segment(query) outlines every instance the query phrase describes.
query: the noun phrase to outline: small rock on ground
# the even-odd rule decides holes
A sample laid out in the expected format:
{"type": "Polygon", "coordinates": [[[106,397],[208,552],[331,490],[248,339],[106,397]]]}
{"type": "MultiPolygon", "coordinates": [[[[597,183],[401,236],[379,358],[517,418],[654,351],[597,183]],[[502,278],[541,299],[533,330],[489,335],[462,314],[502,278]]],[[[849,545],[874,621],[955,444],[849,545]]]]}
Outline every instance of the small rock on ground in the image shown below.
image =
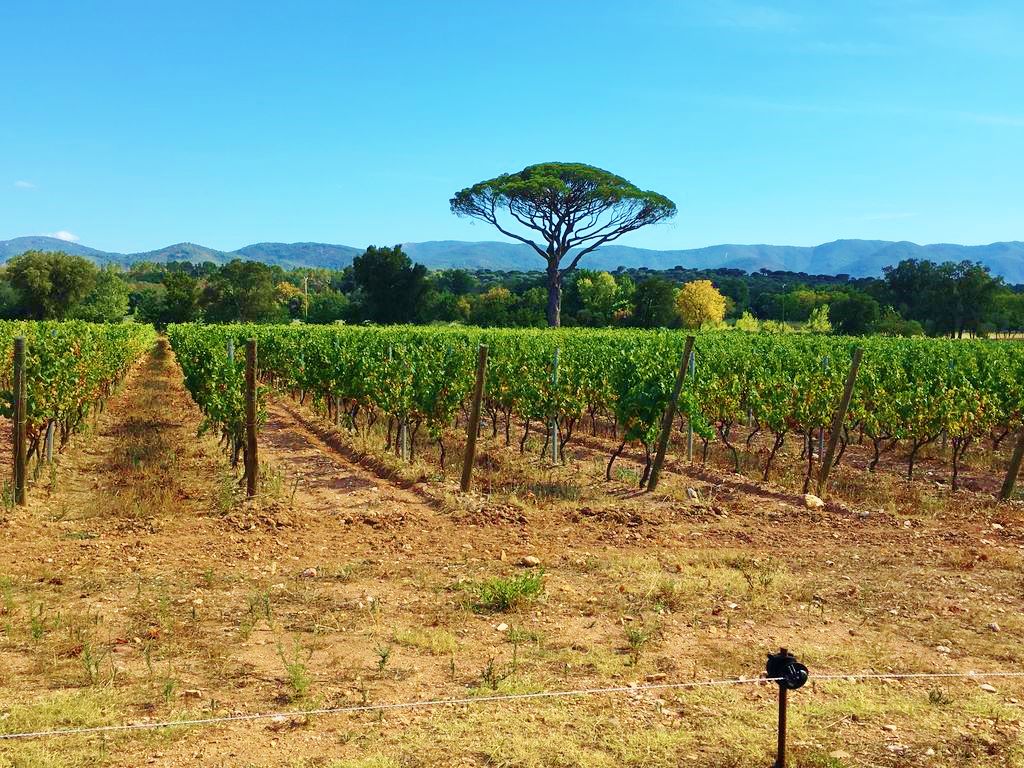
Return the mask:
{"type": "Polygon", "coordinates": [[[805,494],[803,497],[805,507],[809,509],[820,509],[825,507],[825,502],[819,497],[813,494],[805,494]]]}

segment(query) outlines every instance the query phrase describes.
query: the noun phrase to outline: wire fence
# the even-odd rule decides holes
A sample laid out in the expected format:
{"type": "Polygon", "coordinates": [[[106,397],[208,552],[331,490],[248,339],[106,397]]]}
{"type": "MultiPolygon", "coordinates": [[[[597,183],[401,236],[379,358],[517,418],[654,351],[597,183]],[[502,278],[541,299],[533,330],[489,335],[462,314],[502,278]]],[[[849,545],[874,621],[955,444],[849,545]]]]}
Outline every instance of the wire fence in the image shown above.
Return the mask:
{"type": "Polygon", "coordinates": [[[7,734],[0,734],[0,740],[21,739],[164,728],[180,726],[192,726],[310,716],[375,712],[501,702],[580,697],[605,694],[615,694],[728,685],[757,684],[776,682],[776,678],[755,677],[741,678],[732,679],[627,685],[621,686],[478,696],[307,709],[260,713],[238,714],[196,719],[57,729],[7,734]]]}
{"type": "MultiPolygon", "coordinates": [[[[166,728],[208,726],[266,720],[284,720],[303,717],[364,713],[514,702],[661,691],[721,686],[758,685],[783,682],[783,678],[761,676],[695,681],[652,683],[617,686],[435,699],[237,714],[201,718],[138,722],[97,726],[70,727],[0,734],[0,741],[22,740],[162,729],[166,728]]],[[[1006,671],[984,672],[971,671],[942,673],[841,673],[816,674],[807,678],[811,682],[859,682],[889,680],[971,679],[1024,678],[1024,671],[1006,671]]]]}

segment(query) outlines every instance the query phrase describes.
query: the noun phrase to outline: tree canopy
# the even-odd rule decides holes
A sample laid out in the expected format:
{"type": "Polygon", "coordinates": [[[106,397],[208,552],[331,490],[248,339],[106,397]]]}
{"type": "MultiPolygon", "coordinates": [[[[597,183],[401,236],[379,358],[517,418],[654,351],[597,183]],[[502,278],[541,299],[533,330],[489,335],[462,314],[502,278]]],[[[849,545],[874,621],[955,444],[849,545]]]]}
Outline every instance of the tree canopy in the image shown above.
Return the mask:
{"type": "Polygon", "coordinates": [[[672,282],[660,277],[653,277],[637,285],[634,296],[633,320],[635,325],[648,328],[672,326],[676,319],[675,302],[676,289],[672,282]]]}
{"type": "Polygon", "coordinates": [[[283,319],[286,314],[278,302],[274,281],[275,271],[263,263],[235,259],[225,265],[211,277],[202,294],[201,301],[207,319],[214,322],[240,321],[245,322],[263,322],[283,319]]]}
{"type": "Polygon", "coordinates": [[[629,277],[624,275],[617,279],[608,272],[594,272],[587,270],[579,270],[573,286],[578,300],[579,308],[576,314],[576,322],[581,325],[592,326],[607,326],[612,324],[616,318],[628,315],[631,311],[635,285],[629,277]]]}
{"type": "Polygon", "coordinates": [[[698,329],[706,324],[713,325],[719,325],[724,320],[726,308],[726,299],[709,280],[698,280],[685,283],[676,294],[675,307],[684,327],[698,329]]]}
{"type": "Polygon", "coordinates": [[[413,264],[411,260],[402,250],[400,244],[391,248],[370,246],[364,253],[353,260],[352,276],[361,293],[361,298],[366,319],[382,324],[410,322],[416,320],[420,304],[428,288],[426,267],[420,264],[413,264]]]}
{"type": "Polygon", "coordinates": [[[62,319],[94,289],[98,274],[96,266],[84,258],[60,252],[28,251],[10,260],[6,267],[6,277],[15,290],[20,294],[26,316],[35,319],[62,319]]]}
{"type": "Polygon", "coordinates": [[[1003,288],[1002,279],[992,277],[987,267],[970,261],[937,263],[909,259],[884,269],[886,285],[892,305],[907,319],[919,321],[929,333],[962,336],[965,331],[975,333],[981,332],[988,315],[994,310],[996,294],[1003,288]]]}
{"type": "Polygon", "coordinates": [[[672,217],[676,212],[675,203],[659,193],[642,190],[621,177],[587,164],[553,162],[528,166],[517,173],[505,174],[460,190],[449,200],[453,213],[486,221],[503,234],[529,246],[546,262],[548,296],[547,319],[550,326],[560,325],[562,279],[589,253],[627,233],[672,217]],[[562,262],[568,255],[570,260],[563,267],[562,262]]]}
{"type": "Polygon", "coordinates": [[[91,291],[76,305],[69,309],[68,317],[99,323],[112,323],[121,322],[129,310],[129,290],[116,265],[110,265],[98,271],[91,291]]]}
{"type": "Polygon", "coordinates": [[[829,305],[830,309],[830,318],[836,330],[840,333],[848,335],[863,335],[872,332],[881,315],[881,307],[875,299],[863,293],[853,292],[849,293],[838,293],[829,305]]]}

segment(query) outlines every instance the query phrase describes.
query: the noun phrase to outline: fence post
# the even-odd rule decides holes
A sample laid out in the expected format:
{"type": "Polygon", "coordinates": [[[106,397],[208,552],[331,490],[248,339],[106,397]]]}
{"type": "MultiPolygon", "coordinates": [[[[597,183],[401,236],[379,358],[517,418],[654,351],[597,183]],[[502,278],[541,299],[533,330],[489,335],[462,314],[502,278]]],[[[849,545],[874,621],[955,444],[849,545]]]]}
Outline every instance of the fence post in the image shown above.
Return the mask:
{"type": "Polygon", "coordinates": [[[52,463],[53,459],[53,445],[55,433],[55,423],[52,419],[47,422],[44,447],[45,461],[48,463],[52,463]]]}
{"type": "MultiPolygon", "coordinates": [[[[819,426],[818,441],[818,455],[820,459],[824,454],[824,439],[825,429],[824,425],[819,426]]],[[[822,357],[822,366],[823,378],[827,376],[829,368],[829,358],[827,355],[822,357]]]]}
{"type": "Polygon", "coordinates": [[[657,450],[648,483],[647,490],[652,493],[656,488],[660,477],[671,432],[677,404],[686,375],[695,340],[695,336],[687,336],[682,357],[671,397],[664,413],[661,432],[658,442],[657,450]]]}
{"type": "Polygon", "coordinates": [[[247,496],[252,497],[256,495],[258,483],[259,468],[256,429],[256,414],[257,388],[256,377],[257,355],[257,344],[255,339],[251,339],[246,342],[245,373],[245,436],[246,440],[245,457],[246,486],[247,496]]]}
{"type": "MultiPolygon", "coordinates": [[[[239,440],[236,434],[231,434],[229,447],[231,464],[232,468],[236,468],[237,464],[239,449],[239,440]]],[[[234,371],[235,355],[235,343],[233,338],[229,338],[226,343],[226,350],[227,360],[232,370],[232,376],[234,371]]]]}
{"type": "MultiPolygon", "coordinates": [[[[693,447],[694,435],[692,421],[688,416],[687,421],[687,461],[692,463],[693,459],[693,447]]],[[[695,351],[691,351],[690,357],[688,363],[688,372],[692,380],[695,376],[695,351]]],[[[749,425],[749,415],[748,417],[748,427],[749,425]]]]}
{"type": "Polygon", "coordinates": [[[786,762],[786,746],[787,726],[788,690],[797,690],[807,682],[809,675],[807,667],[797,661],[796,657],[785,648],[780,648],[778,653],[768,655],[766,670],[766,677],[779,685],[778,706],[777,745],[777,756],[772,768],[785,768],[786,762]]]}
{"type": "MultiPolygon", "coordinates": [[[[785,768],[786,760],[787,713],[788,703],[788,689],[780,684],[778,695],[777,745],[777,757],[773,768],[785,768]]],[[[784,648],[781,652],[785,652],[784,648]]]]}
{"type": "Polygon", "coordinates": [[[478,350],[478,358],[476,370],[476,377],[469,421],[467,427],[467,439],[460,487],[462,492],[467,492],[470,487],[473,467],[475,459],[476,447],[481,410],[481,405],[484,388],[488,351],[487,345],[481,343],[478,350]]]}
{"type": "Polygon", "coordinates": [[[24,335],[14,338],[13,383],[14,407],[13,479],[15,504],[23,506],[27,504],[26,491],[26,463],[27,455],[26,424],[27,420],[25,370],[26,343],[24,335]]]}
{"type": "MultiPolygon", "coordinates": [[[[551,436],[551,453],[552,463],[557,465],[559,461],[558,417],[556,411],[552,418],[550,426],[551,436]]],[[[552,391],[557,400],[559,361],[560,348],[556,347],[554,353],[553,359],[552,380],[552,391]]]]}
{"type": "Polygon", "coordinates": [[[1013,494],[1016,482],[1024,456],[1024,430],[1022,430],[1011,457],[1007,474],[999,494],[999,500],[1008,500],[1013,494]]]}
{"type": "Polygon", "coordinates": [[[821,496],[824,492],[841,433],[842,427],[851,399],[857,374],[864,350],[860,347],[856,347],[853,351],[852,359],[841,401],[835,413],[831,427],[828,444],[819,469],[817,488],[818,495],[821,496]]]}
{"type": "Polygon", "coordinates": [[[399,433],[398,438],[400,458],[407,463],[410,459],[410,450],[409,439],[408,420],[404,416],[399,422],[399,433]]]}

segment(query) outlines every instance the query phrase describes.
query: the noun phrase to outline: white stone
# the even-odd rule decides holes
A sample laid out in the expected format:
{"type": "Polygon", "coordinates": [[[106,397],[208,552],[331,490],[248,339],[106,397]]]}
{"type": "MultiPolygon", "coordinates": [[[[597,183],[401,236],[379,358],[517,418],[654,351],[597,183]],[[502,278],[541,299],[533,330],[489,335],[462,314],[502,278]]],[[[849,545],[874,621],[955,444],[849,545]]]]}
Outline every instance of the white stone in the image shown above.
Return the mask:
{"type": "Polygon", "coordinates": [[[805,494],[803,497],[805,507],[809,509],[820,509],[825,507],[825,502],[819,497],[813,494],[805,494]]]}

